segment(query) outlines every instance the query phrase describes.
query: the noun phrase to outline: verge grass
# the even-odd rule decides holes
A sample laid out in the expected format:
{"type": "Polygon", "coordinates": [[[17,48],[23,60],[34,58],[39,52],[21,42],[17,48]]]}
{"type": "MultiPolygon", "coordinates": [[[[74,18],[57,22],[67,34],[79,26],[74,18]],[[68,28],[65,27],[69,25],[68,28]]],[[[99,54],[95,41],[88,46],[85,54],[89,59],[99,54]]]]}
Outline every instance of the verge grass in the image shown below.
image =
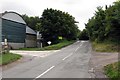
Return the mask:
{"type": "Polygon", "coordinates": [[[22,48],[18,50],[25,50],[34,51],[38,51],[51,50],[57,50],[69,45],[75,42],[76,41],[63,41],[57,44],[55,44],[41,48],[22,48]]]}
{"type": "Polygon", "coordinates": [[[1,54],[0,57],[0,65],[5,65],[9,63],[13,62],[21,58],[22,56],[17,54],[9,53],[4,53],[6,54],[1,54]]]}
{"type": "Polygon", "coordinates": [[[120,49],[120,45],[116,43],[108,42],[96,43],[98,42],[92,42],[92,46],[94,51],[101,52],[120,52],[119,47],[120,49]]]}
{"type": "Polygon", "coordinates": [[[108,77],[113,79],[111,80],[115,80],[115,78],[120,78],[120,61],[118,62],[117,62],[107,65],[104,67],[104,71],[107,76],[108,77]]]}

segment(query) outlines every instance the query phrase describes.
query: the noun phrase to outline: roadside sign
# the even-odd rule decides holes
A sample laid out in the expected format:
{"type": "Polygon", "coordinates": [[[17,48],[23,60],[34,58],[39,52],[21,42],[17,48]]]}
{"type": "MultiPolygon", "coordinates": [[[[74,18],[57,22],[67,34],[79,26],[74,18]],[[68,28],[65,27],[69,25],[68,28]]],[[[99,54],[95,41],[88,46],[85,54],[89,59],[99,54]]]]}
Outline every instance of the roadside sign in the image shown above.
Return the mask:
{"type": "Polygon", "coordinates": [[[50,41],[46,42],[50,45],[52,42],[50,41]]]}
{"type": "Polygon", "coordinates": [[[4,45],[7,45],[7,39],[4,39],[4,45]]]}
{"type": "Polygon", "coordinates": [[[63,39],[62,36],[59,36],[58,39],[62,40],[63,39]]]}

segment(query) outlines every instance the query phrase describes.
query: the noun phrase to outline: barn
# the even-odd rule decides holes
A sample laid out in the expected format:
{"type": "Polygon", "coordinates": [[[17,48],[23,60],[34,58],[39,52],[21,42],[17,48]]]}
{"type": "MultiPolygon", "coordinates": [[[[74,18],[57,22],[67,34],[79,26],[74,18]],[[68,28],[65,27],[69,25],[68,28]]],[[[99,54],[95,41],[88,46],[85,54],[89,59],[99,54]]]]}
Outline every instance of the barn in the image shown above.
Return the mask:
{"type": "MultiPolygon", "coordinates": [[[[1,20],[2,14],[0,14],[0,42],[2,42],[2,18],[1,20]]],[[[0,43],[0,54],[2,50],[2,45],[0,43]]]]}
{"type": "MultiPolygon", "coordinates": [[[[28,46],[26,43],[26,35],[29,33],[26,32],[26,28],[29,28],[25,26],[27,26],[26,23],[21,16],[21,15],[15,12],[4,12],[6,13],[2,13],[2,18],[1,16],[2,24],[2,30],[1,28],[2,32],[2,45],[4,43],[4,39],[6,38],[8,42],[8,43],[12,49],[16,49],[23,48],[27,46],[28,46]]],[[[33,47],[34,46],[30,46],[29,44],[29,47],[33,47]]],[[[30,42],[30,39],[29,40],[30,42]]]]}
{"type": "Polygon", "coordinates": [[[32,47],[37,47],[37,34],[34,30],[27,26],[26,27],[26,37],[25,41],[26,45],[27,48],[32,47]]]}

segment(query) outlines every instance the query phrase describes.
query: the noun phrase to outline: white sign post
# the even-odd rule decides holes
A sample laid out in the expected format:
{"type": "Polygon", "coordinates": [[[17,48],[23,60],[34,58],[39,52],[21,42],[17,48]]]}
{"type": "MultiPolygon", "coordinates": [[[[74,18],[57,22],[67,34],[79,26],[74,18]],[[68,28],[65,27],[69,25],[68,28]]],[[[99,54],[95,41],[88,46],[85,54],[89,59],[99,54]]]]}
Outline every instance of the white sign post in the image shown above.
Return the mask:
{"type": "Polygon", "coordinates": [[[7,45],[7,39],[4,39],[4,45],[7,45]]]}
{"type": "Polygon", "coordinates": [[[50,45],[52,42],[50,41],[46,42],[50,45]]]}
{"type": "Polygon", "coordinates": [[[7,39],[4,39],[4,52],[7,53],[9,52],[9,49],[7,39]]]}
{"type": "Polygon", "coordinates": [[[37,41],[38,39],[37,46],[41,48],[42,48],[42,43],[41,38],[42,40],[42,33],[41,35],[39,31],[37,31],[37,41]]]}

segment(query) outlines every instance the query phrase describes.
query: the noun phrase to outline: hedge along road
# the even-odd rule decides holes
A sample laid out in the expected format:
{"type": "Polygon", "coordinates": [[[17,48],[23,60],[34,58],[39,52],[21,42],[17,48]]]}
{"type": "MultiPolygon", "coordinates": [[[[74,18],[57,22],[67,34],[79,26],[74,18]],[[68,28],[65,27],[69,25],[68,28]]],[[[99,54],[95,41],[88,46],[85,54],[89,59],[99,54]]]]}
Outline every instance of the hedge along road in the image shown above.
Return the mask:
{"type": "Polygon", "coordinates": [[[88,72],[89,62],[91,54],[91,46],[89,42],[90,41],[79,41],[71,45],[61,49],[60,51],[54,52],[54,54],[48,56],[43,58],[37,58],[33,60],[26,63],[21,64],[14,67],[10,69],[3,71],[3,73],[2,77],[5,78],[33,78],[35,80],[38,78],[89,78],[91,77],[89,73],[88,72]]]}

